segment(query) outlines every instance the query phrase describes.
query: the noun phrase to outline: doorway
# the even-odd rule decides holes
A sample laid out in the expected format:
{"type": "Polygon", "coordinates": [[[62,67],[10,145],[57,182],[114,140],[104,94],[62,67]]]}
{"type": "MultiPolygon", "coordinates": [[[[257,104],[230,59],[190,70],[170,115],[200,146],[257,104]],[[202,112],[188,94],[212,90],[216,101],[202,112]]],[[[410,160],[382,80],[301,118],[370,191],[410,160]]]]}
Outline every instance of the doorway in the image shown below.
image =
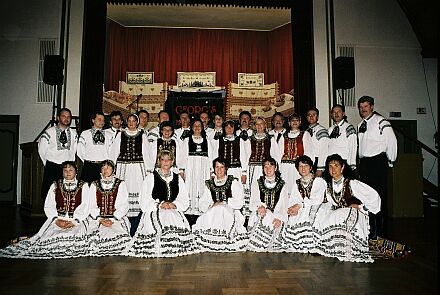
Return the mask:
{"type": "Polygon", "coordinates": [[[17,203],[17,176],[18,154],[19,123],[19,115],[0,115],[0,138],[2,139],[2,143],[0,146],[0,168],[0,205],[9,206],[15,206],[17,203]]]}

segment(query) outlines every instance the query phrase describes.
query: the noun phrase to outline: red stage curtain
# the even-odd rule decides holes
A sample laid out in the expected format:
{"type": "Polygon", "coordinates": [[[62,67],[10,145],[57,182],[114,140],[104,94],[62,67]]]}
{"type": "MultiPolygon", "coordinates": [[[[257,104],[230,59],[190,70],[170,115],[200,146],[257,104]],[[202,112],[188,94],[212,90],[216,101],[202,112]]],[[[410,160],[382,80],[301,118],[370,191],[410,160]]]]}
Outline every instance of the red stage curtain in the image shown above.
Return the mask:
{"type": "Polygon", "coordinates": [[[176,85],[177,72],[199,71],[204,72],[216,72],[216,86],[227,86],[229,81],[237,82],[238,73],[257,73],[261,72],[265,74],[265,84],[278,82],[280,86],[280,93],[289,92],[293,87],[292,37],[290,24],[285,25],[270,32],[235,30],[158,28],[129,28],[123,27],[110,20],[108,24],[107,64],[106,90],[118,90],[118,81],[126,79],[126,72],[154,72],[154,78],[156,82],[167,82],[171,85],[176,85]]]}

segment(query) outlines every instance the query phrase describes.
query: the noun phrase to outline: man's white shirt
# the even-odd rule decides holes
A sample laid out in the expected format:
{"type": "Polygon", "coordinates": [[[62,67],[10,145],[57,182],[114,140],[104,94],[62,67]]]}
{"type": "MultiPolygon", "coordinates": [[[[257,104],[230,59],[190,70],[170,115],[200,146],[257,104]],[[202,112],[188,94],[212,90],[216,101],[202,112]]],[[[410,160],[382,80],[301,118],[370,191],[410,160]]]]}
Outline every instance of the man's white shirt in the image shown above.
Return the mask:
{"type": "Polygon", "coordinates": [[[41,136],[38,142],[38,151],[41,159],[44,165],[49,161],[58,164],[60,164],[65,161],[75,161],[75,153],[76,155],[78,136],[76,130],[69,128],[65,128],[66,142],[60,141],[60,137],[62,133],[63,129],[57,126],[54,126],[47,129],[41,136]]]}

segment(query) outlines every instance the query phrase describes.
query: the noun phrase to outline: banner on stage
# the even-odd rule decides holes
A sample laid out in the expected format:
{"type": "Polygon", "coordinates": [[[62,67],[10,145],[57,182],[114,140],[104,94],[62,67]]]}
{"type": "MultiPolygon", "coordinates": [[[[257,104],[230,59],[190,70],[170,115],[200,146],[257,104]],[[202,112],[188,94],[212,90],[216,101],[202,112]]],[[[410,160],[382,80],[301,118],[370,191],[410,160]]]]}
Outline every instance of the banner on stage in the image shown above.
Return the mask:
{"type": "Polygon", "coordinates": [[[138,112],[140,110],[145,110],[149,112],[149,118],[148,127],[150,128],[156,126],[159,122],[158,114],[160,110],[163,110],[167,99],[168,91],[168,82],[145,84],[128,84],[124,81],[119,81],[119,92],[113,91],[104,91],[103,96],[102,111],[107,115],[114,111],[121,111],[125,119],[129,114],[138,112]]]}
{"type": "Polygon", "coordinates": [[[129,84],[153,84],[154,82],[154,72],[126,72],[126,83],[129,84]]]}
{"type": "Polygon", "coordinates": [[[212,87],[216,86],[216,72],[177,72],[177,86],[180,87],[212,87]]]}
{"type": "Polygon", "coordinates": [[[238,73],[238,83],[239,87],[263,87],[264,85],[264,73],[238,73]]]}
{"type": "Polygon", "coordinates": [[[293,113],[294,113],[294,103],[293,90],[289,93],[279,94],[279,86],[277,82],[264,85],[258,88],[252,87],[240,87],[237,83],[229,82],[228,85],[227,96],[225,106],[225,115],[226,119],[238,119],[241,112],[245,110],[250,112],[253,117],[260,117],[265,118],[267,124],[270,124],[272,116],[277,112],[281,112],[286,117],[293,113]]]}

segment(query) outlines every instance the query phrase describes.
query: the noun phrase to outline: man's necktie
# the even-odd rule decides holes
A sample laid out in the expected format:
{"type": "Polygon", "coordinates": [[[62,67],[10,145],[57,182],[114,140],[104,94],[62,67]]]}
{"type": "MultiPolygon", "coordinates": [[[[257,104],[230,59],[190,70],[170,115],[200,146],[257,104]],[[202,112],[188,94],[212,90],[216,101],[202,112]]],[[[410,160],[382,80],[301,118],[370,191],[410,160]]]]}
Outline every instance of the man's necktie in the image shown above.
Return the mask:
{"type": "Polygon", "coordinates": [[[59,141],[62,145],[64,147],[67,143],[68,139],[67,141],[67,135],[65,130],[64,130],[62,131],[61,131],[59,139],[59,141]]]}
{"type": "Polygon", "coordinates": [[[313,134],[313,129],[309,127],[309,128],[306,129],[306,130],[310,135],[312,138],[313,134]]]}
{"type": "Polygon", "coordinates": [[[330,138],[338,138],[340,136],[339,127],[337,124],[332,131],[330,135],[330,138]]]}
{"type": "Polygon", "coordinates": [[[282,132],[278,133],[276,140],[277,144],[282,136],[282,133],[280,133],[282,132]]]}
{"type": "Polygon", "coordinates": [[[182,135],[180,137],[181,140],[183,140],[188,137],[190,136],[190,130],[184,130],[182,133],[182,135]]]}
{"type": "Polygon", "coordinates": [[[359,125],[359,129],[358,132],[361,133],[365,133],[367,129],[367,121],[363,120],[360,126],[359,125]]]}
{"type": "Polygon", "coordinates": [[[216,131],[214,136],[214,140],[218,140],[222,134],[222,131],[216,131]]]}
{"type": "Polygon", "coordinates": [[[240,138],[242,138],[245,142],[248,138],[248,134],[246,130],[242,130],[240,134],[240,138]]]}
{"type": "Polygon", "coordinates": [[[103,131],[97,130],[94,135],[93,138],[94,143],[97,144],[101,144],[99,143],[103,144],[105,142],[105,138],[102,132],[103,131]]]}

